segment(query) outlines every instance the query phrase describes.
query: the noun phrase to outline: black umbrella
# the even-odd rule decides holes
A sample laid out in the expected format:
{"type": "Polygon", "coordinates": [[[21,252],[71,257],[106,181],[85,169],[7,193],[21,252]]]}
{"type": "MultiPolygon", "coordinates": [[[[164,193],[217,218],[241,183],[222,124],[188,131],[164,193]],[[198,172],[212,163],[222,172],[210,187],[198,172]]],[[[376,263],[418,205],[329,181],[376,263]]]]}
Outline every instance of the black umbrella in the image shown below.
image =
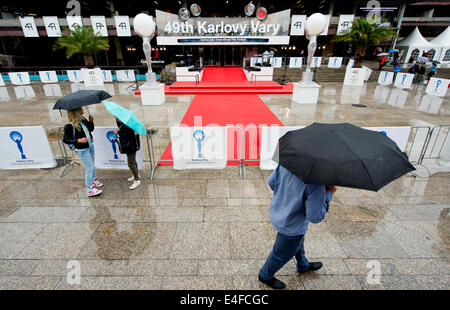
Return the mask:
{"type": "Polygon", "coordinates": [[[315,123],[305,128],[289,132],[280,138],[273,160],[277,162],[298,177],[307,184],[325,184],[377,191],[392,181],[415,169],[409,162],[406,154],[400,150],[395,142],[382,133],[361,128],[347,123],[341,124],[325,124],[315,123]]]}
{"type": "Polygon", "coordinates": [[[102,90],[79,90],[64,97],[59,99],[56,103],[53,108],[55,111],[56,109],[71,110],[76,109],[80,107],[99,103],[106,99],[111,98],[111,95],[106,92],[102,90]]]}

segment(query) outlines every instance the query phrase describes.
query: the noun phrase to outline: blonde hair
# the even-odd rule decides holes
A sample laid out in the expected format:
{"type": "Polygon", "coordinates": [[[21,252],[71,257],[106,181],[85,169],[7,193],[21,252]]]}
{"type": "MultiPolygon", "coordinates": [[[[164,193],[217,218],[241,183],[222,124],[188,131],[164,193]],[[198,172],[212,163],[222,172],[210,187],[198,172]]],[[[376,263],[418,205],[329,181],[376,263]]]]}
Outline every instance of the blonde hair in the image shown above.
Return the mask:
{"type": "Polygon", "coordinates": [[[69,122],[72,123],[77,130],[81,130],[81,128],[80,124],[82,120],[83,109],[81,107],[73,110],[69,110],[67,111],[68,117],[69,122]]]}

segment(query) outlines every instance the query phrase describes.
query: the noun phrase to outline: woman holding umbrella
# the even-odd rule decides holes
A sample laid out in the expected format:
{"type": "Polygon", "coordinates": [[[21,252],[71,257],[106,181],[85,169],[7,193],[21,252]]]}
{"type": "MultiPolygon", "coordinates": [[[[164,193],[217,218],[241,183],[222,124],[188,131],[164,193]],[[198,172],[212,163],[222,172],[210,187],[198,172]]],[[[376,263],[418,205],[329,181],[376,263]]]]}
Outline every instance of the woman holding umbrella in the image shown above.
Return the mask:
{"type": "Polygon", "coordinates": [[[107,101],[102,101],[108,112],[115,116],[117,125],[119,129],[114,131],[115,134],[119,136],[119,151],[126,154],[128,165],[133,175],[127,180],[134,183],[128,188],[131,190],[135,189],[141,184],[138,172],[138,166],[136,160],[136,153],[140,148],[139,134],[147,135],[147,131],[145,127],[134,113],[113,102],[107,101]]]}
{"type": "Polygon", "coordinates": [[[94,159],[95,154],[93,140],[91,133],[94,129],[94,119],[92,115],[89,115],[89,120],[83,117],[83,110],[81,107],[76,109],[67,111],[68,118],[70,123],[64,126],[64,135],[63,142],[73,146],[76,150],[76,152],[82,161],[85,167],[85,183],[87,191],[87,196],[90,197],[97,196],[103,192],[96,187],[102,187],[103,183],[98,180],[95,174],[94,159]]]}
{"type": "Polygon", "coordinates": [[[140,148],[140,143],[139,134],[135,133],[135,131],[123,123],[116,117],[116,122],[119,130],[114,130],[114,133],[119,136],[119,148],[121,153],[125,153],[127,156],[127,160],[128,166],[131,171],[133,175],[126,180],[133,183],[129,188],[131,191],[141,185],[138,169],[138,165],[136,159],[136,153],[140,148]]]}
{"type": "Polygon", "coordinates": [[[103,183],[98,180],[95,174],[94,159],[95,154],[93,140],[91,133],[94,129],[93,115],[89,115],[89,120],[83,117],[84,113],[82,107],[87,105],[96,104],[112,96],[104,91],[90,90],[80,90],[59,99],[52,108],[55,110],[67,110],[68,119],[70,123],[65,125],[63,142],[74,148],[85,166],[85,182],[88,197],[97,196],[103,192],[96,187],[102,187],[103,183]]]}

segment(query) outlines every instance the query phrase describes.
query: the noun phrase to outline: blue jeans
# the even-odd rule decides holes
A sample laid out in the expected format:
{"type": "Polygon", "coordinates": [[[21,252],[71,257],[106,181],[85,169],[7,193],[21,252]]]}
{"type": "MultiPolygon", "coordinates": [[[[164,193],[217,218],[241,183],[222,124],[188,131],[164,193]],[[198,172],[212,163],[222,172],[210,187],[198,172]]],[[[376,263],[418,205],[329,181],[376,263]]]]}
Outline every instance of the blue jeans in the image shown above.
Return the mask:
{"type": "Polygon", "coordinates": [[[94,163],[95,153],[93,143],[89,143],[89,147],[85,149],[77,149],[77,153],[80,158],[82,161],[85,167],[85,184],[88,190],[92,185],[95,177],[95,170],[94,163]]]}
{"type": "Polygon", "coordinates": [[[297,263],[297,267],[298,271],[306,271],[309,267],[309,263],[305,256],[304,245],[304,235],[294,236],[288,236],[278,233],[277,234],[274,246],[265,263],[259,272],[259,276],[264,280],[271,280],[276,272],[282,268],[290,259],[295,256],[297,263]]]}

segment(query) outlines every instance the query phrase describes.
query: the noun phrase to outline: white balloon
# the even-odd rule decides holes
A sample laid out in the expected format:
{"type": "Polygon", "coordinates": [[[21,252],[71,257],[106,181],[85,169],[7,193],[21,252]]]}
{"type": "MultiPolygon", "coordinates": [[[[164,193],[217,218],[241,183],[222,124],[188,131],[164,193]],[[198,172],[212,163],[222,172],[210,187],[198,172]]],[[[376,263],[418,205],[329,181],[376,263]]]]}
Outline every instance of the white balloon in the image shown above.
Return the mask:
{"type": "Polygon", "coordinates": [[[150,37],[154,34],[156,25],[155,24],[152,17],[148,15],[143,13],[139,13],[139,14],[135,16],[133,23],[135,32],[142,37],[150,37]]]}
{"type": "Polygon", "coordinates": [[[306,28],[309,34],[312,35],[318,35],[323,32],[324,29],[326,24],[326,19],[324,15],[320,13],[314,13],[307,19],[306,24],[306,28]]]}

